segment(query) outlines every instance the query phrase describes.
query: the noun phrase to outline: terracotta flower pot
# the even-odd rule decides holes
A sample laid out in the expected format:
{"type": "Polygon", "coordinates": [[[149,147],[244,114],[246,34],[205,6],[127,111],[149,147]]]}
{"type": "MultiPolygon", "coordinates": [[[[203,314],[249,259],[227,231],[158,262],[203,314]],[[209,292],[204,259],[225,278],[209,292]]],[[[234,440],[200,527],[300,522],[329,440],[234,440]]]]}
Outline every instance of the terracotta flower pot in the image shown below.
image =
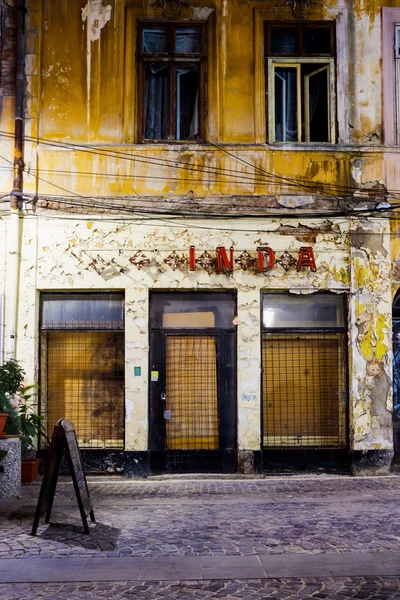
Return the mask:
{"type": "Polygon", "coordinates": [[[41,459],[24,459],[21,463],[21,483],[31,483],[36,480],[38,474],[38,470],[41,459]]]}
{"type": "Polygon", "coordinates": [[[0,413],[0,436],[4,434],[3,433],[6,422],[8,415],[8,413],[0,413]]]}

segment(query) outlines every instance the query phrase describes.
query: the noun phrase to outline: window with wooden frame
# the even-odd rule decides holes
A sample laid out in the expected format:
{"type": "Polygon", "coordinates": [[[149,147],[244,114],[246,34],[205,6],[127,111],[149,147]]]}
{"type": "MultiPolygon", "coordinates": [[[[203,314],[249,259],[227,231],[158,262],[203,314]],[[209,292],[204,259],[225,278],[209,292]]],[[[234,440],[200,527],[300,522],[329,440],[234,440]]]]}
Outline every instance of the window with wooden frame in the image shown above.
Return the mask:
{"type": "Polygon", "coordinates": [[[206,28],[204,24],[162,22],[160,23],[140,23],[138,34],[139,98],[140,106],[140,136],[143,141],[175,140],[180,141],[197,141],[204,140],[205,86],[206,52],[206,28]]]}
{"type": "Polygon", "coordinates": [[[396,23],[395,28],[395,46],[394,50],[395,62],[395,85],[396,93],[395,91],[396,105],[396,144],[400,146],[400,23],[396,23]]]}
{"type": "Polygon", "coordinates": [[[267,22],[265,27],[266,43],[266,63],[268,94],[267,110],[268,134],[269,142],[299,142],[334,143],[336,135],[335,130],[335,64],[334,53],[335,43],[333,22],[319,22],[297,23],[291,22],[267,22]]]}

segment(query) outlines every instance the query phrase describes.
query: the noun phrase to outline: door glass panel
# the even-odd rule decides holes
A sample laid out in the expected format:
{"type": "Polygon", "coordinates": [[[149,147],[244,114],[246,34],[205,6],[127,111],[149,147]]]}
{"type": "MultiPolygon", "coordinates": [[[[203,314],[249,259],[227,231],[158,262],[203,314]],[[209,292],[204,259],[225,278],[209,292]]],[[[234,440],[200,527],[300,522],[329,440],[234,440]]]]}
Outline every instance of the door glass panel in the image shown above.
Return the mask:
{"type": "Polygon", "coordinates": [[[192,313],[185,312],[181,313],[169,313],[163,315],[163,328],[182,328],[215,327],[215,316],[213,312],[194,312],[192,313]]]}
{"type": "Polygon", "coordinates": [[[218,415],[217,374],[217,365],[216,342],[213,336],[168,336],[166,348],[166,410],[170,411],[170,417],[166,422],[167,450],[219,450],[218,415]]]}
{"type": "Polygon", "coordinates": [[[235,309],[234,296],[230,293],[223,292],[221,293],[181,293],[153,293],[151,297],[151,328],[198,328],[211,327],[227,329],[234,329],[233,321],[235,314],[235,309]]]}
{"type": "Polygon", "coordinates": [[[146,65],[145,90],[145,139],[167,139],[168,135],[168,66],[158,64],[146,65]]]}
{"type": "Polygon", "coordinates": [[[275,141],[298,141],[298,119],[297,96],[297,67],[276,67],[274,71],[275,89],[275,141]]]}
{"type": "Polygon", "coordinates": [[[175,72],[176,78],[176,140],[186,140],[197,139],[198,135],[198,99],[199,77],[199,70],[197,66],[189,67],[177,67],[175,72]]]}

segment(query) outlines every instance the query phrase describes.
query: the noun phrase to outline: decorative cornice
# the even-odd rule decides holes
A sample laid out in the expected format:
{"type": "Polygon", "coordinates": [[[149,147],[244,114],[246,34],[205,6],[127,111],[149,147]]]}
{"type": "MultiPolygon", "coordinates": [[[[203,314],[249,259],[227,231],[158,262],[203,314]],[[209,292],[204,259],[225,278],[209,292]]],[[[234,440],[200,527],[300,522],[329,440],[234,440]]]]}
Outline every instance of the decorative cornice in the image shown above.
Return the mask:
{"type": "Polygon", "coordinates": [[[158,0],[154,5],[159,6],[163,9],[163,15],[165,18],[170,20],[177,19],[181,16],[181,12],[182,8],[188,6],[185,0],[158,0]]]}

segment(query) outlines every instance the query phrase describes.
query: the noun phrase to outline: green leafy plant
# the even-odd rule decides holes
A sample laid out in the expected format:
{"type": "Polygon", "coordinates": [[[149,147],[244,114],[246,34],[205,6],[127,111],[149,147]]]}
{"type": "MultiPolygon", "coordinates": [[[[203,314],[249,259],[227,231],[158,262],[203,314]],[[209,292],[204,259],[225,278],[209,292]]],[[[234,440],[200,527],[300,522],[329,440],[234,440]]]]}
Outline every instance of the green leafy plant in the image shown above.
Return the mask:
{"type": "Polygon", "coordinates": [[[16,360],[12,359],[0,366],[0,396],[7,394],[13,395],[18,391],[22,384],[25,378],[25,372],[16,360]]]}
{"type": "Polygon", "coordinates": [[[36,438],[43,436],[48,440],[47,436],[43,428],[43,416],[39,415],[32,404],[31,399],[34,395],[33,390],[37,390],[39,386],[34,384],[23,387],[21,387],[17,394],[19,401],[18,415],[20,419],[21,449],[21,454],[23,459],[26,458],[34,457],[35,453],[34,443],[36,438]]]}
{"type": "Polygon", "coordinates": [[[11,360],[0,366],[0,412],[8,413],[8,416],[5,427],[5,433],[10,434],[19,434],[21,437],[21,448],[22,458],[26,458],[35,454],[34,442],[36,438],[43,436],[48,440],[43,427],[43,417],[37,414],[36,405],[32,400],[38,387],[36,384],[25,386],[22,385],[26,375],[23,369],[16,360],[11,360]]]}
{"type": "Polygon", "coordinates": [[[8,416],[5,427],[5,433],[15,435],[20,433],[20,427],[21,425],[17,405],[14,399],[15,395],[19,389],[25,377],[25,372],[16,360],[11,360],[0,366],[0,412],[8,413],[8,416]]]}

